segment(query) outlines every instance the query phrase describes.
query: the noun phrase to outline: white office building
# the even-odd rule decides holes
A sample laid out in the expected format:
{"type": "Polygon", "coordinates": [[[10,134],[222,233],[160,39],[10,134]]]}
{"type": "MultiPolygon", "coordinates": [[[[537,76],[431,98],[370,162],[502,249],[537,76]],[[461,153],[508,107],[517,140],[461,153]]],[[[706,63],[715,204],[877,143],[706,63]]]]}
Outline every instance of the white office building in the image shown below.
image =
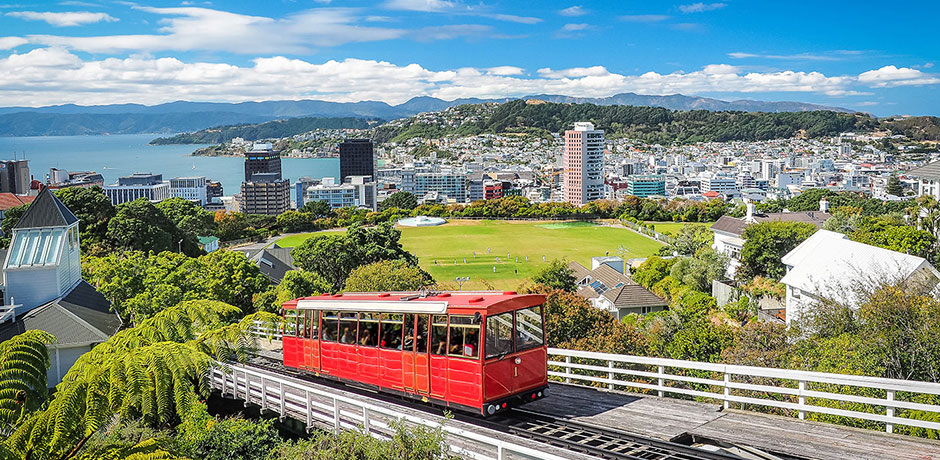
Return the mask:
{"type": "Polygon", "coordinates": [[[335,178],[328,177],[322,179],[321,183],[307,188],[305,203],[316,201],[323,201],[327,203],[334,209],[357,206],[356,197],[356,188],[353,184],[347,183],[336,184],[335,178]]]}
{"type": "Polygon", "coordinates": [[[181,177],[169,179],[171,197],[177,197],[192,201],[197,201],[201,206],[207,203],[207,192],[206,183],[207,181],[205,176],[198,176],[196,177],[181,177]]]}
{"type": "Polygon", "coordinates": [[[159,202],[171,197],[170,182],[162,180],[162,174],[136,173],[130,176],[120,177],[117,184],[109,185],[103,187],[104,192],[115,206],[141,198],[145,198],[152,202],[159,202]]]}

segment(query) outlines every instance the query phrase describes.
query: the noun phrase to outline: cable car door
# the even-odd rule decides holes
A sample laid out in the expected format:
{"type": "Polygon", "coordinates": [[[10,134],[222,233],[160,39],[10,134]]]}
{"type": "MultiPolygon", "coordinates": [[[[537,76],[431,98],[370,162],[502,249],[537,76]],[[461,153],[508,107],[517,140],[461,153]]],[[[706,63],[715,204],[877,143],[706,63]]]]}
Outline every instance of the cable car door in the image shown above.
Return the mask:
{"type": "Polygon", "coordinates": [[[428,315],[406,314],[403,319],[404,339],[402,349],[403,371],[403,386],[407,389],[423,394],[429,394],[430,372],[427,346],[428,324],[428,315]]]}
{"type": "Polygon", "coordinates": [[[304,321],[305,327],[303,330],[303,368],[313,372],[318,372],[321,366],[320,359],[320,344],[319,340],[320,320],[320,315],[318,310],[306,310],[304,321]]]}

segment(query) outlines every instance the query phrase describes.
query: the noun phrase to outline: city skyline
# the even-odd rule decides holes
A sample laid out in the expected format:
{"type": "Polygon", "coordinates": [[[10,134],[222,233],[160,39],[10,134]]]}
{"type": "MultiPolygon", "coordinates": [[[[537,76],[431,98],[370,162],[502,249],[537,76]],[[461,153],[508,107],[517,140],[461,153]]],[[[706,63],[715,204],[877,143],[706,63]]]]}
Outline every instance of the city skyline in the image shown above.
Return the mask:
{"type": "Polygon", "coordinates": [[[940,11],[940,7],[927,2],[873,13],[863,4],[773,5],[754,2],[660,2],[640,5],[615,2],[540,2],[538,10],[523,2],[473,3],[443,0],[321,1],[306,2],[163,2],[25,1],[0,6],[0,103],[4,106],[38,106],[71,103],[87,105],[131,102],[153,104],[178,100],[239,102],[248,100],[315,99],[343,102],[369,100],[399,103],[420,95],[450,100],[467,97],[498,98],[547,93],[581,97],[604,97],[623,92],[658,95],[675,93],[724,99],[791,100],[857,109],[882,116],[894,114],[938,115],[940,72],[934,68],[940,47],[911,25],[940,11]]]}

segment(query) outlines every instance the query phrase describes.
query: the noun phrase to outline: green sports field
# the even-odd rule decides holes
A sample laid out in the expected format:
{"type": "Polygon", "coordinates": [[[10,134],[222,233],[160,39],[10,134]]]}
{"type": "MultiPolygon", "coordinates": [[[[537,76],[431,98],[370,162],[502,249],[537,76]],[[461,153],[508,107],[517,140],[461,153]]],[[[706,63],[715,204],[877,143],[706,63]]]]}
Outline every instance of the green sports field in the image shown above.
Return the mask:
{"type": "MultiPolygon", "coordinates": [[[[627,258],[646,257],[656,252],[661,244],[627,229],[611,227],[582,222],[550,222],[466,221],[456,220],[438,227],[398,227],[402,232],[402,246],[419,257],[419,264],[439,282],[453,282],[456,277],[470,277],[470,281],[463,285],[463,289],[482,289],[491,286],[497,289],[514,289],[526,278],[537,272],[543,263],[559,258],[577,261],[589,267],[592,256],[617,255],[627,258]]],[[[296,235],[279,240],[277,244],[283,247],[296,246],[311,235],[296,235]]]]}

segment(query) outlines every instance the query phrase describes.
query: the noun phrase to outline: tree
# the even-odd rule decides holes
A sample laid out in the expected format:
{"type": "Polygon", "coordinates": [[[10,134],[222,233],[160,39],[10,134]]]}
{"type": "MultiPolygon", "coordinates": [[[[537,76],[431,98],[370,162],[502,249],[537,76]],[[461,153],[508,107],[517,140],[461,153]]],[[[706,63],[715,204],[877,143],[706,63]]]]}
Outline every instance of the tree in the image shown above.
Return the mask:
{"type": "Polygon", "coordinates": [[[177,440],[182,450],[192,458],[207,460],[251,460],[268,458],[269,453],[280,443],[280,437],[271,419],[254,421],[236,417],[229,418],[219,421],[209,414],[205,404],[196,404],[179,426],[177,440]]]}
{"type": "Polygon", "coordinates": [[[433,280],[429,274],[417,266],[410,265],[403,260],[384,260],[357,267],[351,272],[346,280],[345,290],[357,292],[378,292],[415,291],[432,284],[433,280]]]}
{"type": "Polygon", "coordinates": [[[892,250],[925,258],[931,261],[936,259],[937,238],[929,232],[905,225],[871,225],[865,228],[861,228],[850,235],[852,240],[892,250]]]}
{"type": "Polygon", "coordinates": [[[325,279],[316,273],[300,270],[289,270],[278,285],[256,295],[254,302],[256,311],[279,312],[283,302],[301,297],[313,296],[330,292],[332,285],[325,279]]]}
{"type": "Polygon", "coordinates": [[[408,265],[417,266],[417,257],[401,248],[400,240],[401,233],[388,223],[383,223],[374,228],[364,228],[357,224],[349,226],[345,235],[325,235],[307,239],[291,252],[295,264],[302,269],[317,273],[331,283],[334,291],[341,291],[350,272],[359,266],[385,260],[404,260],[408,265]]]}
{"type": "Polygon", "coordinates": [[[689,286],[703,292],[711,292],[712,281],[724,279],[728,264],[728,257],[706,247],[698,251],[694,257],[681,257],[673,264],[670,270],[670,276],[689,286]]]}
{"type": "Polygon", "coordinates": [[[0,343],[0,435],[7,436],[15,425],[30,412],[38,409],[48,396],[48,388],[46,371],[50,365],[48,346],[57,340],[51,334],[38,330],[29,330],[0,343]]]}
{"type": "Polygon", "coordinates": [[[742,236],[745,241],[741,253],[741,265],[738,275],[746,279],[756,276],[763,276],[778,280],[785,274],[785,268],[780,259],[817,230],[812,224],[797,222],[768,221],[747,226],[742,236]]]}
{"type": "Polygon", "coordinates": [[[330,205],[326,201],[320,200],[313,200],[305,203],[298,211],[310,214],[315,218],[323,218],[333,216],[333,211],[330,205]]]}
{"type": "Polygon", "coordinates": [[[116,215],[116,209],[99,186],[91,187],[69,187],[55,192],[56,196],[79,220],[80,238],[83,249],[87,252],[95,248],[105,244],[106,235],[110,219],[116,215]]]}
{"type": "Polygon", "coordinates": [[[531,278],[534,283],[543,285],[568,292],[575,292],[577,288],[576,284],[577,280],[573,277],[573,271],[565,260],[554,259],[531,278]]]}
{"type": "Polygon", "coordinates": [[[649,289],[664,278],[669,275],[672,264],[675,263],[676,259],[663,259],[657,256],[651,256],[638,267],[632,275],[632,279],[639,284],[649,289]]]}
{"type": "Polygon", "coordinates": [[[417,199],[414,194],[404,191],[399,191],[389,196],[379,204],[381,210],[392,208],[397,208],[407,210],[414,210],[417,206],[417,199]]]}
{"type": "Polygon", "coordinates": [[[25,213],[29,205],[30,204],[23,204],[21,205],[15,206],[5,211],[2,223],[0,223],[0,229],[3,233],[2,243],[2,247],[5,248],[9,246],[12,236],[13,229],[18,221],[25,213]]]}
{"type": "Polygon", "coordinates": [[[126,250],[138,250],[159,252],[166,251],[179,251],[181,247],[184,253],[195,255],[201,252],[194,238],[184,233],[155,206],[145,198],[141,198],[134,201],[118,205],[117,214],[109,221],[106,235],[108,240],[114,247],[126,250]]]}
{"type": "Polygon", "coordinates": [[[695,254],[701,249],[710,247],[714,239],[712,232],[703,225],[697,225],[687,224],[682,226],[677,234],[671,236],[669,244],[660,250],[661,254],[670,255],[677,253],[680,255],[691,256],[695,254]]]}
{"type": "Polygon", "coordinates": [[[155,206],[172,222],[183,232],[192,237],[213,235],[215,229],[214,218],[214,214],[206,210],[197,203],[179,197],[175,197],[158,202],[155,206]]]}
{"type": "Polygon", "coordinates": [[[888,180],[885,190],[887,194],[897,196],[903,196],[903,187],[897,175],[892,175],[888,180]]]}

